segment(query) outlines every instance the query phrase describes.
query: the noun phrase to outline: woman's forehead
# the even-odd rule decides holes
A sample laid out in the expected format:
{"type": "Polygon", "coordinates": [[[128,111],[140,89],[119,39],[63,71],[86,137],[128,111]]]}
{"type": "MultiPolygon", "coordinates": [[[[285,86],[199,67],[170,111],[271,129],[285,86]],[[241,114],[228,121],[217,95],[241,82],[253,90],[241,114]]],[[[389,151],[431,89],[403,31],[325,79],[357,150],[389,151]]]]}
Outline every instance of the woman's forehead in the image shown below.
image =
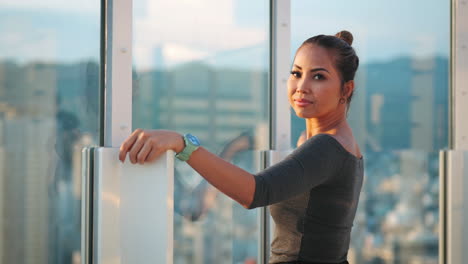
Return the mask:
{"type": "Polygon", "coordinates": [[[333,60],[333,56],[331,55],[330,51],[322,47],[314,45],[305,45],[298,50],[294,60],[294,64],[302,68],[325,68],[329,70],[334,70],[333,60]]]}

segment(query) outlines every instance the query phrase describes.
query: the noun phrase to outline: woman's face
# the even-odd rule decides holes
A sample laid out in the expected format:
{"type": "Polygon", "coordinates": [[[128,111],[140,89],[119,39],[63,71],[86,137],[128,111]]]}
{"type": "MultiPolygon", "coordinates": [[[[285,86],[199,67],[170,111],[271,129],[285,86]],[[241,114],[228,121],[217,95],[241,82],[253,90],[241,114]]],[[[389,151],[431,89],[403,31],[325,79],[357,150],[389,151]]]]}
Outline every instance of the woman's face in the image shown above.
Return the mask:
{"type": "Polygon", "coordinates": [[[332,57],[329,51],[319,46],[313,45],[305,45],[297,51],[292,70],[287,84],[289,101],[298,116],[302,118],[306,118],[321,117],[343,111],[345,104],[340,104],[339,101],[341,97],[341,80],[339,74],[335,68],[332,57]]]}

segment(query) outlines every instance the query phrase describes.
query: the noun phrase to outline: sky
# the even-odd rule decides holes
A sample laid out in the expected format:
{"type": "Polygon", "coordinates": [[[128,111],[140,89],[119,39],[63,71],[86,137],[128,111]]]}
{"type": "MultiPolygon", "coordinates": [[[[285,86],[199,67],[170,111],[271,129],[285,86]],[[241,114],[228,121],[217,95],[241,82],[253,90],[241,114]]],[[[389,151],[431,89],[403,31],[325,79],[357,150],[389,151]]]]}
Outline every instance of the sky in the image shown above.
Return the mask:
{"type": "Polygon", "coordinates": [[[401,0],[391,1],[356,0],[351,1],[339,0],[318,1],[302,0],[292,0],[292,47],[296,48],[304,39],[317,34],[334,34],[344,29],[353,33],[355,40],[353,44],[363,61],[387,60],[393,57],[410,55],[414,57],[423,57],[434,54],[447,56],[450,48],[450,1],[430,0],[417,0],[405,1],[401,0]]]}
{"type": "MultiPolygon", "coordinates": [[[[228,66],[254,68],[268,68],[268,0],[134,0],[133,9],[133,51],[134,61],[138,68],[144,70],[160,66],[168,67],[195,60],[228,66]]],[[[391,59],[398,56],[426,57],[436,55],[447,56],[449,51],[450,21],[450,8],[449,1],[432,0],[390,1],[357,0],[353,1],[337,0],[322,1],[308,0],[291,0],[291,55],[305,38],[318,34],[333,34],[343,29],[351,31],[355,38],[354,46],[363,62],[391,59]]],[[[98,0],[0,0],[0,59],[12,59],[18,62],[27,62],[32,60],[68,63],[90,59],[99,60],[99,42],[100,10],[98,0]]]]}

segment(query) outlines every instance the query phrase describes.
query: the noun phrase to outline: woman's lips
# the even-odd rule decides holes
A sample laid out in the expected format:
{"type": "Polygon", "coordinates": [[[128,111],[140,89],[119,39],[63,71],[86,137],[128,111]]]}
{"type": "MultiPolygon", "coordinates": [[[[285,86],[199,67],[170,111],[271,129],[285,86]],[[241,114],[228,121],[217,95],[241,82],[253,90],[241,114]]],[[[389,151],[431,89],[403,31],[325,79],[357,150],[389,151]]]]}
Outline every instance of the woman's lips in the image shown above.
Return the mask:
{"type": "Polygon", "coordinates": [[[305,107],[311,104],[312,104],[312,102],[308,100],[304,99],[294,99],[294,102],[296,106],[301,107],[305,107]]]}

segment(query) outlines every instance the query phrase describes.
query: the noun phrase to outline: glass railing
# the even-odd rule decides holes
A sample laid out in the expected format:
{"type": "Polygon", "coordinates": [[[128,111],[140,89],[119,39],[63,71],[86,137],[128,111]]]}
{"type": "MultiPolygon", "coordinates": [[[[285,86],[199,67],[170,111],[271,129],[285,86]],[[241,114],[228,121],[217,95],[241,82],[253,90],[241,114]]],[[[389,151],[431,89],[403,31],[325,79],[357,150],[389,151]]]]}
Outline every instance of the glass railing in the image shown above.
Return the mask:
{"type": "MultiPolygon", "coordinates": [[[[269,1],[220,1],[208,0],[188,2],[148,1],[134,0],[134,31],[133,53],[134,57],[133,112],[133,128],[160,129],[171,129],[183,133],[191,133],[197,136],[205,148],[253,173],[259,169],[260,163],[258,156],[259,151],[268,149],[269,137],[268,78],[269,56],[269,1]]],[[[217,191],[207,183],[186,164],[177,161],[175,168],[174,258],[176,264],[256,263],[258,258],[259,227],[257,210],[249,211],[217,191]]]]}
{"type": "Polygon", "coordinates": [[[352,241],[349,256],[350,263],[438,263],[439,229],[439,153],[408,150],[400,150],[402,151],[365,153],[365,179],[356,216],[352,233],[352,241]]]}
{"type": "Polygon", "coordinates": [[[0,187],[0,263],[51,264],[80,263],[81,257],[80,239],[81,233],[80,220],[81,204],[81,148],[98,144],[99,136],[98,124],[99,112],[100,1],[0,1],[0,8],[0,68],[0,187]]]}

